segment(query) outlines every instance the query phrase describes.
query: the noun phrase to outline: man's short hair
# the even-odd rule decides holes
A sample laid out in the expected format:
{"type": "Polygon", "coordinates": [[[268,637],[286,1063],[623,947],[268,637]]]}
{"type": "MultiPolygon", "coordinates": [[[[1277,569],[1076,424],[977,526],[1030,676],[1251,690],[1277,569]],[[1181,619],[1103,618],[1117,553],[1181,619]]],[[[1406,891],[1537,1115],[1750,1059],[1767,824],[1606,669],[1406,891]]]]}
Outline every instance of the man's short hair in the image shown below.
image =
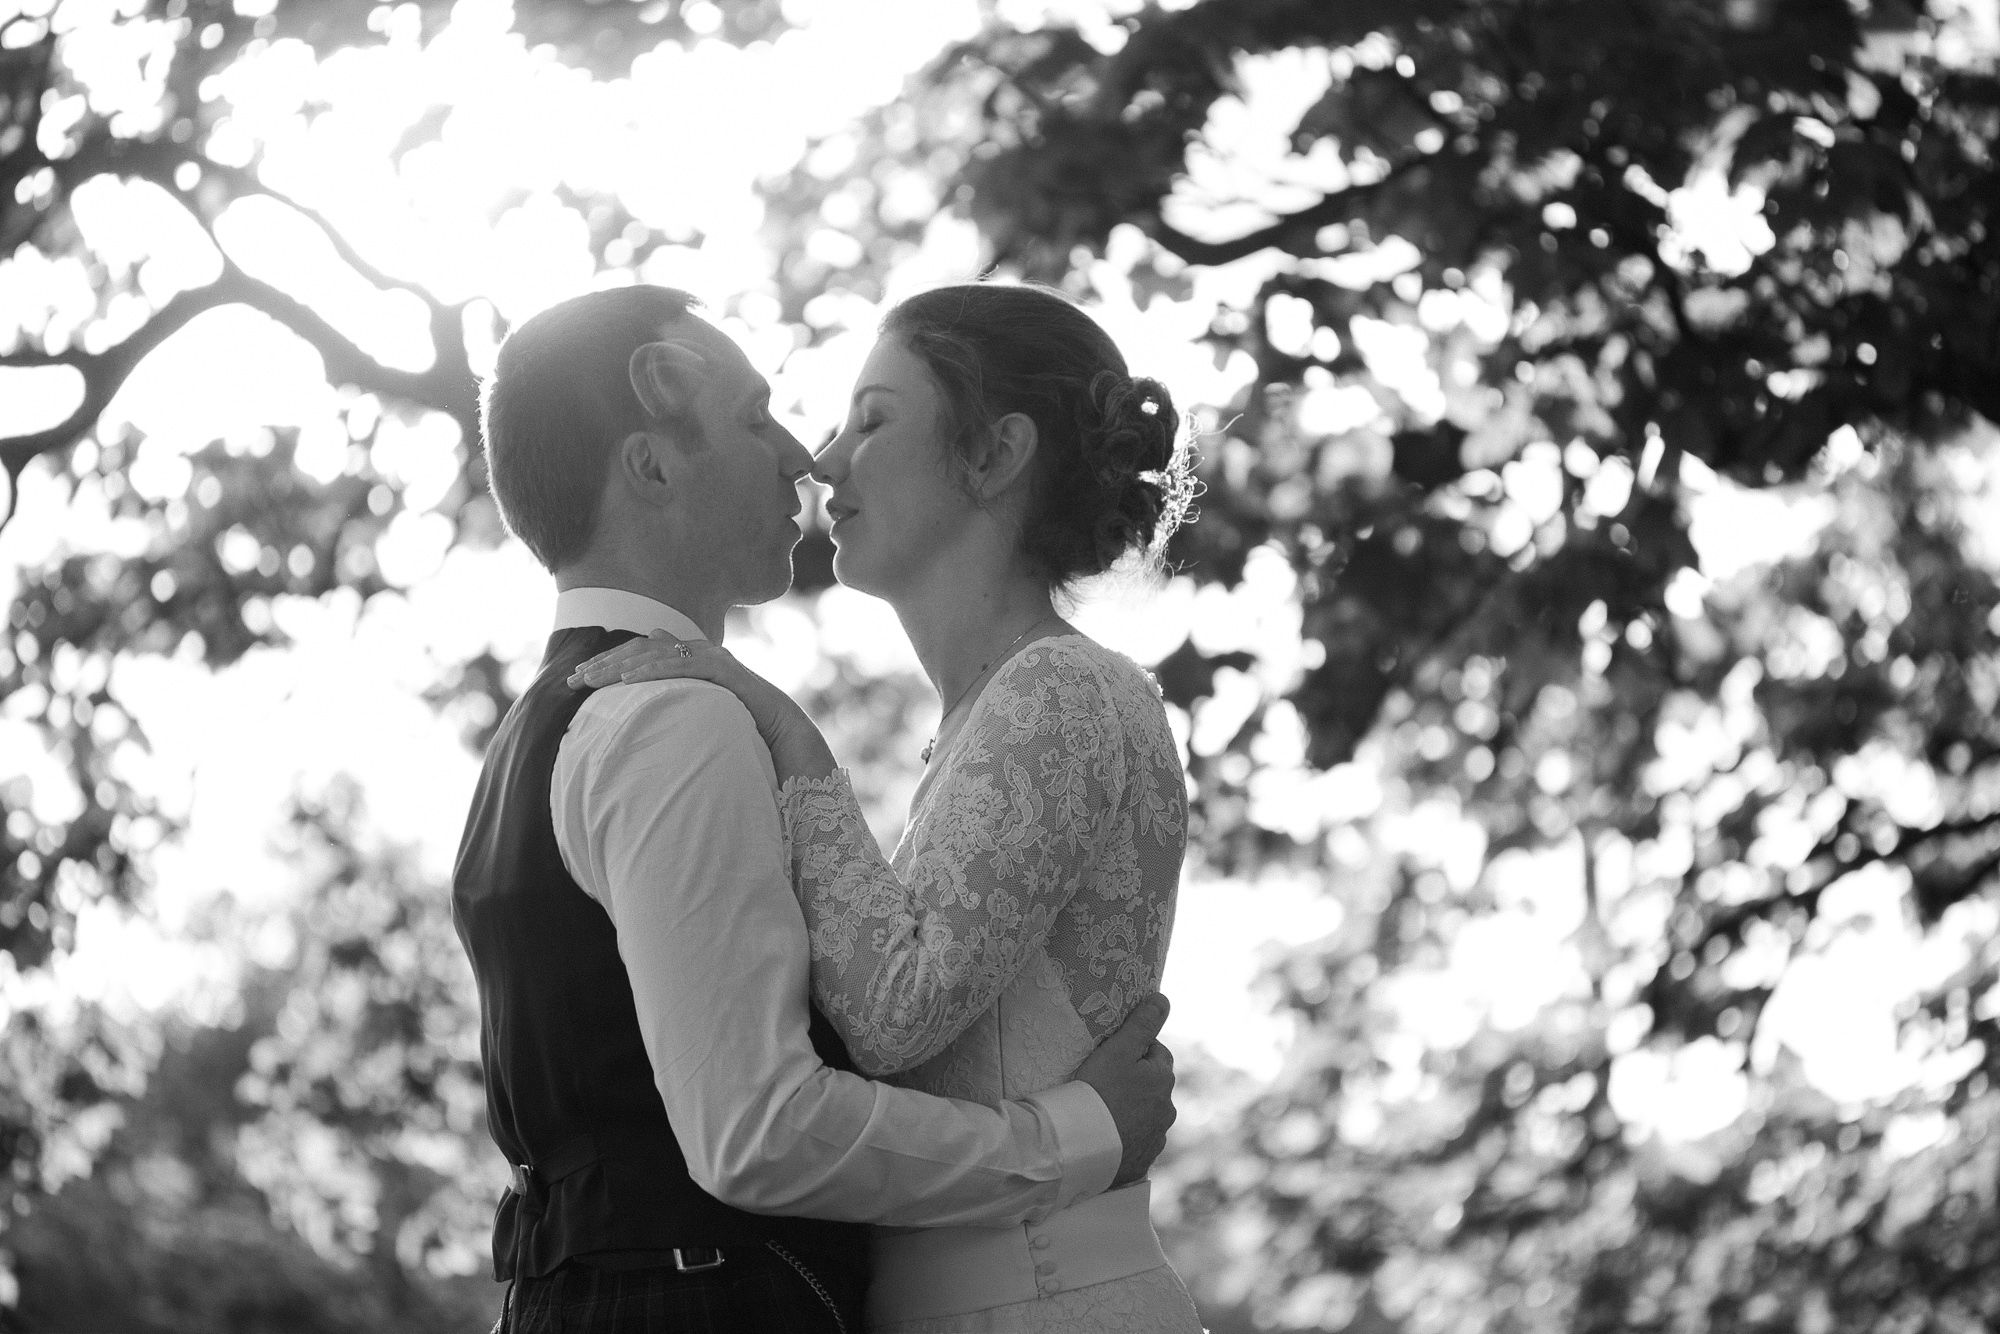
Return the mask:
{"type": "Polygon", "coordinates": [[[675,319],[689,319],[697,298],[677,289],[639,285],[596,291],[558,303],[510,330],[498,351],[495,367],[481,389],[481,418],[490,485],[505,524],[551,572],[582,555],[591,540],[609,462],[618,443],[633,432],[660,427],[699,432],[695,418],[663,423],[650,417],[631,386],[629,364],[634,350],[660,338],[662,328],[675,319]]]}

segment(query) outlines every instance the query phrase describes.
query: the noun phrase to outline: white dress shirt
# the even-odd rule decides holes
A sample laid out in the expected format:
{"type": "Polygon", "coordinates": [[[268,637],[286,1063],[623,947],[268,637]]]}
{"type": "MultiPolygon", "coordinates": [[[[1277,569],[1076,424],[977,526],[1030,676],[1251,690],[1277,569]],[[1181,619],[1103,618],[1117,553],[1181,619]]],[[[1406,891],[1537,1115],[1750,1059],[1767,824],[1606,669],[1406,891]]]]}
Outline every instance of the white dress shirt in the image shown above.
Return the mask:
{"type": "MultiPolygon", "coordinates": [[[[1110,1186],[1122,1151],[1115,1126],[1096,1091],[1077,1081],[996,1108],[900,1089],[824,1066],[808,1042],[809,954],[805,924],[791,885],[772,762],[747,711],[731,692],[708,682],[678,680],[603,687],[584,702],[561,743],[552,778],[551,807],[559,850],[569,873],[612,919],[660,1096],[695,1183],[729,1205],[760,1213],[914,1226],[1031,1223],[1110,1186]]],[[[666,604],[621,590],[579,587],[559,593],[555,628],[590,626],[704,638],[697,626],[666,604]]]]}

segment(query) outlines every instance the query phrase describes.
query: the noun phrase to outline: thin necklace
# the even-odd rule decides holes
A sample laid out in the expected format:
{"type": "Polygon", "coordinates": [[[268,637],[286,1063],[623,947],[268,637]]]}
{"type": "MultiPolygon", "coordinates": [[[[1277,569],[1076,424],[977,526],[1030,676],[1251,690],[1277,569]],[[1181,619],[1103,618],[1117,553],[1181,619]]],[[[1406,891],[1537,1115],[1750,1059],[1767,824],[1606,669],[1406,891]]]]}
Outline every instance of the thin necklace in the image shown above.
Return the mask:
{"type": "Polygon", "coordinates": [[[1050,618],[1045,613],[1033,622],[992,659],[982,665],[972,680],[953,700],[941,716],[938,727],[921,751],[921,762],[928,764],[945,721],[972,690],[984,677],[988,669],[1001,661],[1034,630],[1050,618]]]}

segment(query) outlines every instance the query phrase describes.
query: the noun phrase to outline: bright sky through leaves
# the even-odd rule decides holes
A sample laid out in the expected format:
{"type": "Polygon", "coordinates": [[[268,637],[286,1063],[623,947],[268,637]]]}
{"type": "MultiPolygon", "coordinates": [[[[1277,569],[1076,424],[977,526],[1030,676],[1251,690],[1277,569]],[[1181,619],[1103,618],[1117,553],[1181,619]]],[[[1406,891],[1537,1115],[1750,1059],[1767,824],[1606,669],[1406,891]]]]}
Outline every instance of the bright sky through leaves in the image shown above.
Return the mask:
{"type": "MultiPolygon", "coordinates": [[[[979,27],[980,5],[936,0],[787,5],[806,25],[764,45],[663,46],[612,82],[564,66],[510,34],[507,4],[468,0],[429,45],[390,22],[390,46],[317,58],[303,43],[278,41],[221,76],[232,111],[214,145],[225,166],[257,159],[263,183],[329,220],[351,257],[306,216],[265,200],[232,205],[216,229],[230,259],[304,299],[384,364],[420,371],[431,357],[422,303],[359,278],[354,262],[452,301],[483,295],[485,333],[594,285],[641,280],[688,287],[775,381],[774,407],[811,443],[839,418],[878,311],[852,296],[807,311],[836,336],[805,350],[778,318],[755,183],[795,164],[815,140],[897,93],[907,72],[979,27]],[[684,239],[629,266],[594,272],[587,221],[561,201],[563,190],[616,195],[641,225],[684,239]],[[449,108],[438,141],[398,157],[394,146],[438,102],[449,108]]],[[[346,771],[360,780],[383,838],[419,848],[433,874],[446,871],[475,766],[456,730],[418,697],[439,667],[486,648],[524,669],[537,652],[554,597],[522,549],[450,550],[450,524],[424,507],[452,482],[458,427],[433,414],[393,424],[374,447],[409,501],[377,555],[408,597],[279,599],[268,611],[295,641],[211,676],[194,662],[124,659],[114,669],[152,740],[148,785],[190,817],[187,839],[161,852],[150,927],[103,906],[85,913],[76,952],[46,984],[77,998],[221,1004],[224,958],[181,934],[218,890],[258,906],[285,892],[291,872],[264,840],[288,794],[346,771]]],[[[333,476],[351,444],[317,354],[265,317],[234,307],[200,316],[153,354],[107,411],[145,436],[132,484],[165,499],[190,485],[185,453],[220,437],[240,452],[267,449],[271,425],[301,428],[300,467],[333,476]]],[[[1928,957],[1900,918],[1856,902],[1837,950],[1785,978],[1759,1037],[1792,1045],[1819,1086],[1843,1100],[1877,1096],[1934,1074],[1897,1046],[1892,1007],[1950,959],[1928,957]]],[[[1414,1051],[1460,1042],[1481,1018],[1504,1027],[1585,978],[1563,940],[1578,879],[1571,850],[1503,857],[1489,873],[1505,910],[1459,939],[1447,964],[1399,997],[1414,1051]]],[[[1262,1075],[1276,1069],[1284,1042],[1249,989],[1263,943],[1329,932],[1340,910],[1310,885],[1224,882],[1196,871],[1187,882],[1169,979],[1179,1041],[1200,1042],[1262,1075]]],[[[1287,135],[1335,74],[1319,56],[1294,51],[1244,62],[1245,96],[1219,101],[1172,213],[1193,236],[1229,236],[1344,180],[1333,150],[1279,172],[1287,135]]],[[[1242,305],[1280,261],[1259,255],[1197,272],[1188,297],[1137,303],[1120,257],[1147,244],[1127,228],[1093,276],[1107,299],[1095,310],[1139,370],[1165,380],[1185,402],[1224,403],[1253,377],[1243,356],[1220,363],[1199,340],[1220,306],[1242,305]]],[[[1251,646],[1267,675],[1302,670],[1290,568],[1274,556],[1231,592],[1178,582],[1134,605],[1129,586],[1112,587],[1079,619],[1144,662],[1158,659],[1190,631],[1205,652],[1251,646]]],[[[1277,713],[1256,794],[1278,825],[1391,812],[1389,839],[1414,849],[1459,846],[1473,875],[1484,844],[1468,820],[1376,784],[1368,751],[1322,775],[1309,770],[1277,713]]],[[[104,179],[77,193],[74,211],[87,246],[156,301],[212,278],[220,257],[164,189],[104,179]]],[[[1382,384],[1439,414],[1451,389],[1426,360],[1430,339],[1462,329],[1489,346],[1508,326],[1511,295],[1491,272],[1423,304],[1421,328],[1357,320],[1353,337],[1382,384]]],[[[737,646],[786,685],[802,644],[847,656],[870,673],[913,669],[892,617],[870,600],[835,591],[812,614],[783,603],[750,616],[737,646]]],[[[0,264],[0,344],[27,333],[96,350],[126,336],[146,312],[114,305],[100,320],[84,265],[24,248],[0,264]]],[[[1676,1137],[1698,1137],[1740,1110],[1744,1082],[1720,1044],[1621,1063],[1611,1089],[1621,1115],[1676,1137]]],[[[1719,581],[1810,543],[1829,515],[1815,504],[1709,479],[1693,514],[1705,579],[1719,581]]],[[[1733,273],[1771,243],[1757,190],[1706,170],[1667,191],[1675,253],[1733,273]]],[[[25,474],[19,514],[0,539],[0,583],[62,548],[119,550],[123,537],[88,490],[67,502],[44,465],[25,474]]],[[[101,108],[151,109],[147,49],[90,49],[89,4],[66,0],[55,19],[78,27],[68,58],[101,108]]],[[[970,222],[940,212],[888,295],[974,274],[981,253],[970,222]]],[[[73,372],[0,370],[0,428],[59,421],[81,391],[73,372]]],[[[1552,447],[1524,452],[1500,471],[1514,514],[1493,542],[1525,544],[1565,463],[1552,447]]],[[[66,779],[22,721],[35,702],[17,697],[0,709],[0,748],[57,815],[66,779]]],[[[1311,384],[1300,412],[1327,433],[1389,423],[1370,393],[1311,384]]],[[[1604,514],[1622,506],[1632,470],[1613,459],[1591,480],[1604,514]]],[[[1207,753],[1227,729],[1227,674],[1201,730],[1183,739],[1207,753]]],[[[830,224],[805,242],[835,264],[853,242],[830,224]]],[[[1004,5],[1021,22],[1094,6],[1004,5]]],[[[1322,266],[1335,283],[1375,281],[1340,258],[1322,266]]],[[[1292,327],[1303,352],[1315,333],[1302,311],[1292,327]]],[[[912,217],[940,205],[913,184],[912,217]]],[[[1382,246],[1363,262],[1396,265],[1397,247],[1382,246]]],[[[248,941],[252,958],[284,942],[248,941]]]]}

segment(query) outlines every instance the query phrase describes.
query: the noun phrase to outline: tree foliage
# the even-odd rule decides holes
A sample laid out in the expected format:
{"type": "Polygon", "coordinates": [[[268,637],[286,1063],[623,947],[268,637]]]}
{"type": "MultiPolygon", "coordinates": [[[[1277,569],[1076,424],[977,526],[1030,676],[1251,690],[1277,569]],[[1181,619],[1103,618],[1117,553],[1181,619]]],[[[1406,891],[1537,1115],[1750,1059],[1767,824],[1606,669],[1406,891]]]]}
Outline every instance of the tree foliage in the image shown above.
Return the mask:
{"type": "Polygon", "coordinates": [[[119,1123],[80,1182],[67,1186],[26,1216],[11,1235],[22,1298],[5,1329],[126,1329],[138,1334],[198,1329],[478,1331],[490,1324],[490,1283],[462,1254],[451,1270],[471,1277],[441,1282],[427,1262],[441,1250],[463,1250],[483,1239],[491,1201],[483,1154],[483,1096],[468,970],[436,887],[412,882],[407,850],[375,845],[366,831],[359,792],[339,781],[322,801],[298,805],[281,837],[306,882],[296,903],[267,917],[223,905],[198,930],[218,946],[255,936],[281,942],[271,963],[250,971],[231,1012],[205,1023],[167,1023],[142,1089],[119,1101],[119,1123]]]}
{"type": "MultiPolygon", "coordinates": [[[[1832,0],[1202,0],[1086,24],[987,28],[763,189],[777,318],[807,347],[842,331],[829,300],[874,307],[945,217],[969,218],[1001,271],[1158,309],[1211,301],[1206,341],[1232,389],[1197,408],[1206,496],[1169,553],[1187,582],[1282,609],[1292,646],[1200,628],[1156,669],[1191,734],[1200,874],[1317,876],[1345,909],[1336,934],[1283,960],[1268,981],[1301,1037],[1276,1085],[1248,1092],[1205,1072],[1162,1191],[1209,1308],[1299,1327],[1517,1329],[1979,1328],[2000,1321],[1994,1190],[2000,1046],[2000,586],[1988,519],[2000,398],[1997,50],[1977,5],[1832,0]],[[1771,1032],[1790,982],[1876,929],[1906,932],[1933,963],[1898,1018],[1906,1091],[1837,1103],[1771,1032]],[[1555,944],[1518,956],[1530,1010],[1419,1029],[1412,1006],[1533,921],[1555,944]],[[1704,1135],[1655,1137],[1633,1118],[1633,1071],[1718,1062],[1743,1110],[1704,1135]],[[1705,572],[1701,527],[1793,522],[1804,513],[1818,535],[1770,560],[1705,572]],[[1256,118],[1261,89],[1281,81],[1308,89],[1275,133],[1256,118]]],[[[20,979],[61,959],[88,904],[143,901],[151,857],[176,834],[174,804],[132,777],[145,740],[120,698],[118,663],[176,653],[220,668],[281,639],[274,602],[399,592],[377,551],[405,510],[441,516],[468,547],[500,540],[476,451],[475,368],[496,330],[490,302],[383,269],[229,139],[231,63],[289,39],[319,51],[435,40],[452,6],[282,2],[260,18],[196,0],[23,11],[0,25],[0,266],[70,265],[88,308],[10,311],[0,326],[0,377],[67,367],[83,388],[62,419],[0,441],[10,496],[106,513],[116,532],[22,572],[0,661],[0,697],[66,774],[67,806],[0,772],[0,949],[20,979]],[[226,306],[256,309],[318,352],[349,446],[332,475],[298,464],[317,444],[291,425],[206,445],[169,495],[132,481],[146,441],[99,418],[142,360],[200,315],[226,306]],[[429,359],[389,357],[232,249],[223,214],[249,199],[302,219],[375,294],[406,303],[429,359]],[[169,202],[215,252],[206,280],[179,287],[86,243],[77,203],[109,178],[169,202]],[[82,24],[120,29],[142,53],[144,97],[128,106],[68,56],[82,24]],[[453,477],[414,499],[388,438],[433,417],[456,424],[453,477]]],[[[309,1140],[343,1168],[240,1185],[351,1262],[405,1275],[477,1221],[462,1157],[469,1075],[450,949],[407,866],[372,852],[341,794],[300,811],[300,858],[327,871],[229,1109],[241,1164],[309,1140]]],[[[86,1109],[135,1105],[161,1036],[89,1010],[7,1025],[0,1148],[20,1187],[107,1150],[86,1109]]],[[[511,17],[523,40],[608,80],[661,44],[776,38],[787,6],[520,2],[511,17]]],[[[908,694],[836,673],[815,698],[870,763],[903,728],[908,694]]],[[[559,191],[605,270],[686,238],[641,225],[621,200],[559,191]]],[[[477,745],[509,699],[506,664],[489,653],[449,666],[431,693],[477,745]]],[[[449,105],[411,117],[397,160],[449,135],[449,105]]],[[[809,590],[829,580],[820,533],[800,565],[809,590]]]]}
{"type": "MultiPolygon", "coordinates": [[[[155,1120],[147,1074],[177,1061],[152,1022],[48,996],[53,971],[75,946],[79,918],[106,904],[144,912],[155,856],[184,830],[185,800],[145,773],[148,739],[123,696],[119,674],[149,657],[222,668],[287,640],[272,607],[283,600],[404,593],[376,558],[386,531],[407,512],[442,518],[454,544],[490,548],[501,535],[478,459],[475,352],[498,332],[483,296],[445,297],[374,262],[320,212],[266,179],[264,148],[232,127],[231,69],[288,44],[314,53],[423,47],[450,25],[452,4],[286,3],[264,7],[196,0],[100,5],[67,1],[10,7],[0,19],[0,274],[14,277],[0,322],[0,403],[20,404],[34,375],[67,374],[76,392],[56,419],[25,429],[8,413],[0,526],[26,505],[90,516],[95,536],[59,539],[46,559],[14,573],[0,673],[7,729],[0,784],[0,983],[13,986],[0,1042],[0,1199],[18,1203],[60,1187],[100,1159],[114,1198],[147,1206],[110,1244],[150,1244],[186,1198],[117,1185],[155,1120]],[[295,424],[253,428],[188,452],[177,485],[136,486],[146,434],[105,411],[152,354],[207,315],[251,310],[312,351],[339,397],[330,424],[344,453],[329,472],[295,466],[303,434],[295,424]],[[244,258],[224,216],[246,204],[271,209],[375,298],[401,302],[424,352],[398,359],[244,258]],[[95,246],[80,219],[111,185],[114,209],[145,209],[205,258],[191,269],[95,246]],[[409,433],[443,421],[457,440],[454,474],[411,505],[410,477],[385,462],[409,433]]],[[[20,1239],[26,1322],[122,1319],[132,1328],[303,1328],[301,1310],[327,1311],[325,1328],[439,1327],[426,1264],[440,1246],[462,1252],[486,1225],[492,1186],[479,1119],[462,962],[435,892],[401,857],[365,852],[345,794],[311,798],[286,846],[300,870],[331,857],[281,978],[251,986],[253,1005],[198,1041],[246,1044],[206,1127],[180,1126],[204,1211],[214,1190],[229,1197],[188,1236],[120,1276],[61,1266],[75,1236],[103,1223],[59,1204],[20,1239]],[[272,1269],[244,1285],[183,1284],[177,1269],[226,1270],[228,1241],[277,1218],[296,1241],[272,1240],[272,1269]],[[131,1281],[132,1303],[113,1312],[104,1299],[131,1281]],[[225,1130],[235,1137],[217,1156],[202,1143],[225,1130]]],[[[696,41],[679,4],[519,4],[510,18],[521,41],[609,77],[657,46],[696,41]]],[[[488,654],[448,665],[429,694],[478,746],[511,699],[502,664],[488,654]]],[[[784,27],[776,3],[730,5],[699,37],[749,43],[784,27]]],[[[565,196],[588,215],[594,257],[636,225],[616,199],[565,196]]],[[[416,114],[395,151],[404,158],[448,131],[450,107],[437,103],[416,114]]],[[[15,1281],[0,1263],[0,1323],[11,1329],[15,1281]]]]}
{"type": "MultiPolygon", "coordinates": [[[[1946,9],[1800,3],[1208,4],[1139,15],[1110,43],[1065,30],[988,34],[938,63],[930,95],[974,114],[887,107],[882,121],[950,159],[996,259],[1034,277],[1077,284],[1133,230],[1146,240],[1132,281],[1170,286],[1229,265],[1255,293],[1214,320],[1216,355],[1248,357],[1251,381],[1213,416],[1202,516],[1176,550],[1194,579],[1232,585],[1278,553],[1310,654],[1296,674],[1267,672],[1233,737],[1193,760],[1208,856],[1231,867],[1298,857],[1332,869],[1350,917],[1335,939],[1290,961],[1276,983],[1307,1037],[1287,1078],[1178,1171],[1197,1231],[1233,1221],[1262,1272],[1241,1286],[1261,1310],[1305,1323],[1370,1309],[1422,1328],[1873,1328],[1880,1319],[1974,1328],[2000,1311],[1990,1274],[1996,847],[1994,715],[2000,590],[1966,487],[1990,465],[2000,374],[1994,51],[1970,52],[1946,9]],[[1826,1104],[1783,1053],[1754,1057],[1763,1011],[1788,969],[1852,925],[1837,898],[1888,867],[1892,908],[1958,959],[1906,1016],[1905,1041],[1934,1060],[1928,1090],[1866,1112],[1826,1104]],[[1414,1057],[1390,997],[1447,973],[1463,940],[1509,910],[1496,869],[1511,851],[1570,848],[1583,890],[1558,965],[1576,976],[1538,1015],[1414,1057]],[[1477,822],[1484,845],[1471,873],[1383,829],[1345,858],[1337,827],[1268,799],[1286,745],[1302,743],[1306,771],[1365,761],[1477,822]],[[1635,1043],[1650,1053],[1721,1049],[1752,1081],[1744,1113],[1691,1163],[1640,1136],[1611,1107],[1614,1067],[1635,1043]],[[1215,137],[1259,58],[1306,52],[1331,75],[1291,131],[1281,188],[1245,221],[1195,207],[1233,145],[1215,137]],[[1706,588],[1689,524],[1706,495],[1811,494],[1830,518],[1815,549],[1706,588]],[[1881,1137],[1927,1108],[1953,1117],[1937,1148],[1900,1163],[1881,1137]],[[1419,330],[1433,377],[1387,379],[1382,344],[1419,330]],[[1703,239],[1689,215],[1703,197],[1744,210],[1730,239],[1703,239]],[[1358,387],[1374,400],[1346,427],[1325,425],[1338,394],[1358,387]]],[[[1161,667],[1171,697],[1201,716],[1230,660],[1187,644],[1161,667]]]]}

